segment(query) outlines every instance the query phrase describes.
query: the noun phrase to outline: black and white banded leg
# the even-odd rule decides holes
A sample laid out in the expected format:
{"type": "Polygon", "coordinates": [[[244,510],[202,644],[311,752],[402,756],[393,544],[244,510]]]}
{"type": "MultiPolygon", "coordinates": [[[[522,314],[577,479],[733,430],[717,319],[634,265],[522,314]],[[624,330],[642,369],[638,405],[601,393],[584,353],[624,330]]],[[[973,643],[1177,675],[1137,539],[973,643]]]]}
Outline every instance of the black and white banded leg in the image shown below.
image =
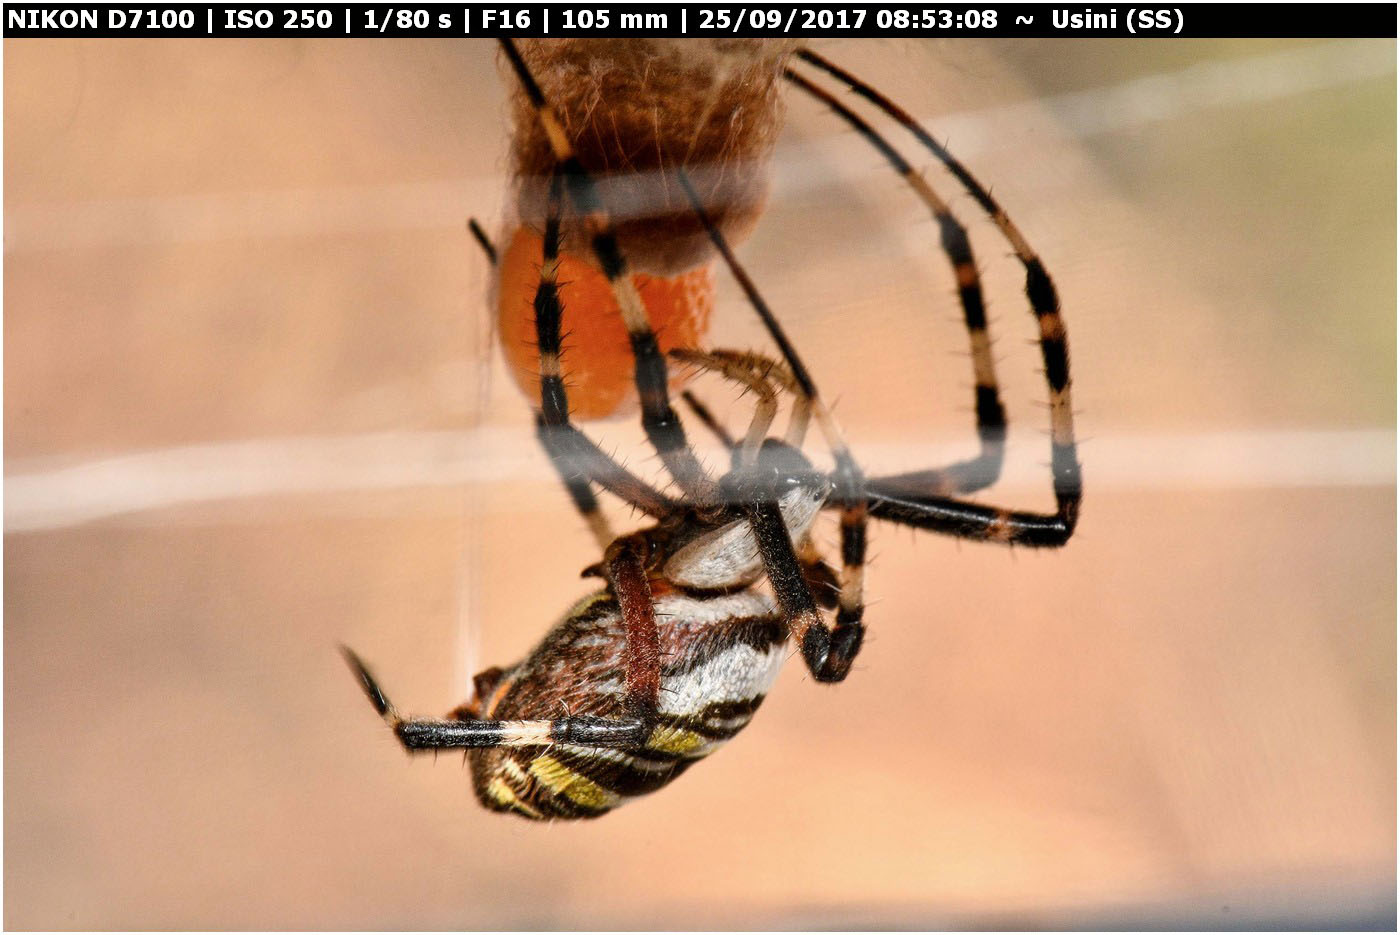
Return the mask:
{"type": "Polygon", "coordinates": [[[648,728],[641,718],[612,719],[582,716],[566,717],[553,720],[436,719],[403,717],[385,694],[363,661],[350,649],[342,646],[341,650],[375,709],[391,728],[408,753],[449,748],[536,747],[562,743],[630,749],[640,748],[646,741],[648,728]]]}
{"type": "Polygon", "coordinates": [[[562,744],[630,751],[644,748],[659,725],[658,709],[662,665],[654,606],[646,572],[647,546],[645,537],[639,534],[614,541],[603,564],[605,576],[620,608],[625,632],[624,663],[625,683],[623,703],[625,717],[567,716],[549,720],[503,720],[475,717],[463,706],[446,719],[404,718],[393,705],[363,661],[347,646],[340,649],[374,708],[408,752],[453,748],[540,747],[562,744]]]}

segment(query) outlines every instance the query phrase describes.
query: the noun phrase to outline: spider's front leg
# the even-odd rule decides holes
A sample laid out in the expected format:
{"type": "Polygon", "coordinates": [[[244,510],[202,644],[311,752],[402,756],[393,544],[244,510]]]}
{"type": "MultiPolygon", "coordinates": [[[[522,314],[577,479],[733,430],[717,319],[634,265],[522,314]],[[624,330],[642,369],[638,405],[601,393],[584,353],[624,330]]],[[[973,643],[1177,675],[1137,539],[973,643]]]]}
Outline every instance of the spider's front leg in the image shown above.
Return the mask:
{"type": "Polygon", "coordinates": [[[712,502],[715,486],[687,442],[684,427],[669,401],[666,363],[638,289],[631,277],[629,263],[619,245],[614,227],[592,175],[581,163],[558,117],[513,41],[504,37],[500,43],[547,137],[555,161],[549,197],[547,224],[555,224],[559,215],[559,184],[565,186],[576,213],[587,232],[594,261],[606,278],[625,327],[634,360],[634,380],[641,405],[643,428],[669,474],[690,502],[703,505],[712,502]]]}
{"type": "Polygon", "coordinates": [[[857,548],[849,548],[851,532],[843,521],[843,556],[856,562],[843,561],[842,579],[838,585],[830,568],[809,548],[799,557],[779,504],[783,494],[794,486],[811,482],[811,467],[788,463],[791,448],[775,440],[767,441],[756,465],[741,469],[729,477],[730,497],[740,506],[757,542],[763,565],[789,632],[813,678],[824,683],[844,681],[861,647],[864,633],[858,575],[864,553],[864,520],[856,525],[857,548]],[[817,605],[837,607],[835,626],[828,626],[817,605]]]}
{"type": "Polygon", "coordinates": [[[757,540],[763,562],[789,630],[813,676],[821,682],[839,682],[846,677],[863,641],[863,572],[867,547],[868,499],[864,476],[802,361],[757,288],[714,223],[683,169],[675,174],[696,215],[780,350],[800,406],[791,435],[799,441],[808,418],[814,417],[832,453],[836,466],[830,477],[833,491],[828,502],[840,510],[842,564],[835,627],[828,627],[817,611],[808,573],[820,570],[798,559],[778,503],[785,472],[775,453],[792,449],[776,441],[765,442],[758,464],[745,467],[727,499],[740,504],[757,540]]]}
{"type": "Polygon", "coordinates": [[[977,411],[983,451],[976,459],[951,466],[870,479],[865,488],[870,516],[969,539],[1044,547],[1064,546],[1077,526],[1082,496],[1082,470],[1077,455],[1071,395],[1067,338],[1055,287],[1043,263],[1003,208],[971,172],[909,114],[880,92],[811,50],[800,49],[796,57],[836,79],[905,129],[950,172],[996,226],[1025,270],[1025,292],[1038,327],[1045,376],[1050,396],[1051,474],[1056,506],[1054,513],[995,508],[954,498],[989,485],[1000,471],[1005,425],[988,350],[985,316],[965,231],[944,204],[880,135],[835,98],[790,71],[787,78],[822,101],[882,152],[931,208],[943,232],[943,246],[954,266],[972,345],[977,388],[977,411]]]}

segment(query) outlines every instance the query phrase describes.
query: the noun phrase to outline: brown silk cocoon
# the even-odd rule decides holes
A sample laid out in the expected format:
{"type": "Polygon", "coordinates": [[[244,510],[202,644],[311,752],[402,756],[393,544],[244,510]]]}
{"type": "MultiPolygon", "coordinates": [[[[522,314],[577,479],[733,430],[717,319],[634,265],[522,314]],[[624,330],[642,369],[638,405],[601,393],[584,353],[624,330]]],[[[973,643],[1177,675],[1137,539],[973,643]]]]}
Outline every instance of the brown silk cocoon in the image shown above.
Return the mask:
{"type": "MultiPolygon", "coordinates": [[[[603,203],[614,223],[621,248],[634,270],[669,277],[707,262],[714,250],[671,171],[684,165],[712,217],[731,243],[744,239],[756,223],[767,193],[767,164],[782,122],[783,104],[779,91],[782,68],[793,43],[742,40],[577,39],[573,40],[519,40],[518,47],[560,119],[584,167],[599,181],[603,203]]],[[[518,180],[518,210],[523,223],[543,227],[548,177],[554,162],[548,142],[525,96],[517,90],[514,95],[513,168],[518,180]]],[[[580,224],[565,226],[565,250],[592,259],[580,224]]]]}

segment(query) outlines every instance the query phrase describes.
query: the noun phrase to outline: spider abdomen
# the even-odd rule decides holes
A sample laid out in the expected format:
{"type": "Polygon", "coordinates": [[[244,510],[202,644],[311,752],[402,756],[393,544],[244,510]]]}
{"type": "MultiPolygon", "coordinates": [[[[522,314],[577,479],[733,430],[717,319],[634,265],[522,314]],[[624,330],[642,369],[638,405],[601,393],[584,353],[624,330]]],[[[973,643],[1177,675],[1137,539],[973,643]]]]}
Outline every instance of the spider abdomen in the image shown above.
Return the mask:
{"type": "MultiPolygon", "coordinates": [[[[747,590],[718,596],[665,595],[655,600],[662,664],[658,712],[642,747],[625,750],[561,743],[546,747],[498,747],[470,751],[475,792],[485,807],[538,819],[595,817],[630,799],[661,788],[745,727],[773,684],[786,655],[787,631],[770,597],[760,592],[747,590]]],[[[488,697],[477,699],[484,717],[506,720],[548,720],[567,715],[618,718],[629,716],[624,703],[624,630],[618,603],[604,590],[581,600],[523,662],[504,671],[488,697]]]]}

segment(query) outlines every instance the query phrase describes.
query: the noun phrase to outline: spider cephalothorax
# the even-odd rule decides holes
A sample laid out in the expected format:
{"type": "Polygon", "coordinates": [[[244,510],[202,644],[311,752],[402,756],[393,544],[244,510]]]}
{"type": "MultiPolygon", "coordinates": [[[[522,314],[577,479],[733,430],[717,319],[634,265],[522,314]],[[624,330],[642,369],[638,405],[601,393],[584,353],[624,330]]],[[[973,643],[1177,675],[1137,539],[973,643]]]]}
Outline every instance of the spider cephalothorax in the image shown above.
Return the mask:
{"type": "Polygon", "coordinates": [[[553,152],[553,170],[546,187],[542,261],[532,309],[538,349],[537,434],[598,543],[603,560],[585,570],[604,586],[576,603],[522,662],[477,675],[475,697],[440,720],[402,718],[356,655],[345,653],[376,709],[409,751],[467,747],[476,793],[485,806],[538,819],[592,817],[664,785],[747,725],[788,655],[798,654],[816,681],[841,682],[862,646],[866,528],[870,517],[969,539],[1036,546],[1062,546],[1077,523],[1081,485],[1071,413],[1067,346],[1055,290],[1039,259],[990,194],[907,114],[862,82],[808,50],[793,56],[845,85],[915,136],[991,216],[1026,270],[1026,295],[1037,322],[1050,397],[1052,483],[1057,509],[1047,514],[985,506],[960,498],[995,482],[1001,469],[1006,424],[990,353],[981,289],[966,231],[923,178],[874,127],[789,65],[783,77],[831,108],[879,151],[926,204],[940,228],[942,246],[955,272],[972,354],[980,454],[966,461],[906,474],[867,478],[857,465],[809,373],[679,165],[673,175],[696,220],[736,278],[782,354],[778,362],[753,353],[678,349],[662,354],[593,180],[518,51],[506,40],[502,44],[553,152]],[[573,424],[560,356],[566,309],[560,298],[558,266],[565,222],[585,232],[597,268],[607,279],[629,338],[643,426],[679,494],[672,496],[630,473],[573,424]],[[733,440],[695,396],[684,394],[692,411],[731,451],[732,468],[717,479],[704,470],[669,399],[670,373],[676,366],[712,372],[754,394],[754,414],[743,439],[733,440]],[[653,518],[651,526],[615,536],[598,508],[598,487],[653,518]],[[825,562],[811,541],[812,522],[826,508],[840,514],[840,572],[825,562]],[[819,471],[802,451],[812,424],[830,452],[832,470],[819,471]],[[789,404],[784,437],[768,436],[783,401],[789,404]]]}

